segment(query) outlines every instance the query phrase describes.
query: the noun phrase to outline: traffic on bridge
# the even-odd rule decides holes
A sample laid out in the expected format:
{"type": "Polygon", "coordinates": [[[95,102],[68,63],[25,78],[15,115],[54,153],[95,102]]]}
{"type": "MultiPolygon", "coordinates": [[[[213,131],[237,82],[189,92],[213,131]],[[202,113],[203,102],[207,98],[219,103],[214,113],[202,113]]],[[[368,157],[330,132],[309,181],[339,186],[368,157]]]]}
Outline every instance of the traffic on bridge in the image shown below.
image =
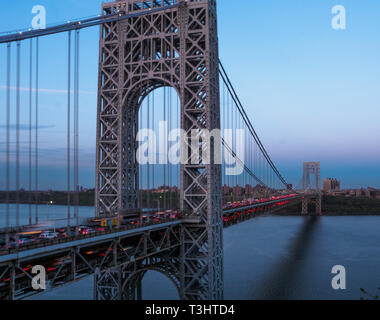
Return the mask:
{"type": "MultiPolygon", "coordinates": [[[[0,230],[0,255],[22,250],[44,246],[57,242],[67,242],[79,239],[85,237],[90,237],[108,233],[117,232],[123,229],[135,229],[145,227],[154,226],[171,221],[176,221],[181,220],[182,216],[181,211],[170,210],[163,212],[157,212],[151,211],[145,212],[140,217],[132,219],[122,217],[114,217],[107,219],[88,219],[88,225],[82,225],[77,228],[73,226],[69,228],[65,227],[53,229],[38,229],[43,226],[33,225],[25,226],[23,231],[19,228],[18,232],[8,233],[8,244],[5,238],[6,230],[0,230]]],[[[233,203],[229,202],[223,205],[223,226],[227,227],[268,212],[274,212],[281,209],[290,204],[294,205],[294,201],[303,199],[311,194],[293,194],[285,196],[272,196],[271,198],[253,199],[248,199],[241,201],[237,201],[233,203]]]]}

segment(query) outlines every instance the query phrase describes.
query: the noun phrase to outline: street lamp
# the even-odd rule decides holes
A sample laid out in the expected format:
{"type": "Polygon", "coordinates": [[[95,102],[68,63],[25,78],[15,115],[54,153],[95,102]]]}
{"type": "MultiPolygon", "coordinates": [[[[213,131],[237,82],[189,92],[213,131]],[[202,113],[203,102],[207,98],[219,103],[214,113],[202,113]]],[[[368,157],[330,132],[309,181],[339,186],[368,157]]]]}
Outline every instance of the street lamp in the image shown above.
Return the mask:
{"type": "Polygon", "coordinates": [[[160,200],[156,199],[155,201],[157,202],[157,212],[161,211],[160,210],[160,200]]]}

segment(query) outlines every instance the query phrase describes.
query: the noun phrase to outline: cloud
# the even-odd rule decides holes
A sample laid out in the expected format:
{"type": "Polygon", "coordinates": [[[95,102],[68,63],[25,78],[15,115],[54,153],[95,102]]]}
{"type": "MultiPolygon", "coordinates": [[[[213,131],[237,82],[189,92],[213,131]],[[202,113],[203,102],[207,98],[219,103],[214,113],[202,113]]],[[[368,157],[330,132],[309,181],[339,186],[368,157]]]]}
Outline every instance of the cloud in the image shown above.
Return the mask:
{"type": "MultiPolygon", "coordinates": [[[[40,125],[39,124],[38,129],[47,129],[54,128],[57,126],[53,125],[40,125]]],[[[25,124],[20,124],[19,127],[20,130],[24,131],[29,130],[29,125],[25,124]]],[[[13,124],[9,126],[11,130],[16,130],[16,126],[17,125],[13,124]]],[[[7,126],[5,125],[0,125],[0,128],[5,129],[3,128],[7,128],[7,126]]],[[[31,127],[33,130],[37,128],[35,127],[37,126],[33,125],[31,127]]]]}
{"type": "MultiPolygon", "coordinates": [[[[67,94],[68,92],[68,90],[64,89],[52,89],[44,88],[40,88],[39,87],[38,92],[43,93],[48,93],[67,94]]],[[[86,94],[91,95],[95,95],[98,93],[93,91],[79,90],[79,94],[86,94]]],[[[22,91],[29,92],[30,89],[28,88],[22,87],[21,86],[19,90],[22,91]]],[[[8,88],[8,86],[2,85],[0,85],[0,89],[2,89],[4,90],[8,88]]],[[[18,89],[12,85],[11,87],[9,87],[10,90],[15,91],[18,89]]],[[[32,88],[31,92],[36,92],[36,88],[32,88]]],[[[74,92],[72,89],[71,91],[72,95],[74,92]]]]}

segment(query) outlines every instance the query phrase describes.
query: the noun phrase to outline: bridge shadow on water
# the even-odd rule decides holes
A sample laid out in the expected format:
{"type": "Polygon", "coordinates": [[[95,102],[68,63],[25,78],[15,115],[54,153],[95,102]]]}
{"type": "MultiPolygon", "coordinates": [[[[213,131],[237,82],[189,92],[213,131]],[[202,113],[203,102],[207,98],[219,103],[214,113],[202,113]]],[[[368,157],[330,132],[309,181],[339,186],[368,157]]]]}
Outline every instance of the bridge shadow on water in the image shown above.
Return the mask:
{"type": "Polygon", "coordinates": [[[285,300],[294,298],[292,293],[299,284],[298,278],[300,272],[305,264],[313,243],[313,239],[320,221],[320,217],[316,216],[312,216],[310,217],[305,217],[301,228],[292,241],[286,252],[287,256],[279,259],[272,269],[264,279],[253,288],[250,295],[251,299],[260,300],[285,300]]]}

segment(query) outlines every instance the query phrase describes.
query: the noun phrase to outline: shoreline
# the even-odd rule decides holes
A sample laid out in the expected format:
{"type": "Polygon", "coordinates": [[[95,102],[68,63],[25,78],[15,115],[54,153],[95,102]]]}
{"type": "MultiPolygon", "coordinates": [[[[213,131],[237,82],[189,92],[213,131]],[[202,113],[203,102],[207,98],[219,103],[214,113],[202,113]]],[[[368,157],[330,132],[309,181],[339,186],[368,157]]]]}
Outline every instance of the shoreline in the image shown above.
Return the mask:
{"type": "MultiPolygon", "coordinates": [[[[322,216],[328,216],[335,217],[339,216],[343,217],[348,216],[380,216],[380,212],[347,212],[343,213],[329,212],[324,212],[323,211],[322,216]]],[[[308,215],[304,215],[299,212],[285,212],[281,213],[279,212],[269,213],[269,215],[276,216],[297,216],[301,217],[310,216],[314,216],[313,212],[314,211],[310,210],[308,215]]],[[[77,206],[82,207],[95,208],[95,206],[93,205],[84,204],[80,204],[77,206]]],[[[67,204],[54,203],[53,206],[67,206],[67,204]]],[[[36,205],[36,203],[20,203],[20,205],[36,205]]],[[[46,203],[38,203],[39,207],[40,206],[46,205],[46,203]]],[[[0,205],[4,205],[7,203],[0,201],[0,205]]],[[[8,204],[10,205],[14,205],[17,203],[13,202],[12,202],[8,204]]],[[[71,206],[73,207],[76,205],[72,204],[71,206]]]]}
{"type": "MultiPolygon", "coordinates": [[[[356,213],[322,213],[321,217],[326,216],[336,217],[339,216],[343,217],[350,216],[380,216],[380,212],[362,213],[358,212],[356,213]]],[[[312,212],[308,213],[310,214],[304,215],[300,213],[274,213],[271,215],[276,216],[298,216],[302,217],[311,216],[315,216],[312,212]]]]}

